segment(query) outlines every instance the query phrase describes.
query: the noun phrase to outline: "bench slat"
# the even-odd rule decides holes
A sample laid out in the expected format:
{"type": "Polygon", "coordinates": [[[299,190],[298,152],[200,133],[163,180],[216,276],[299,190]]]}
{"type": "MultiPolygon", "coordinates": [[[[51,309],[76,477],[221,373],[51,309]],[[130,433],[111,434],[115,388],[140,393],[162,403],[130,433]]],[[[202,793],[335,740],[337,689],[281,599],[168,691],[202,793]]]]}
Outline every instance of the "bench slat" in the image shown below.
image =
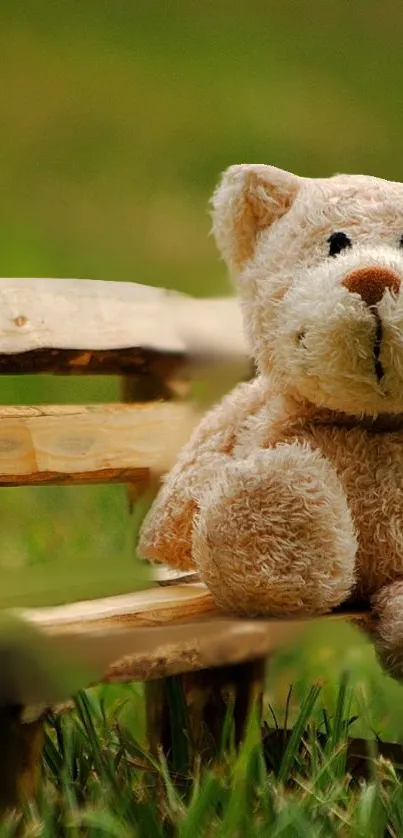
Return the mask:
{"type": "Polygon", "coordinates": [[[5,374],[44,372],[79,374],[89,373],[134,374],[145,369],[149,371],[162,355],[175,359],[206,360],[236,360],[244,367],[247,355],[239,304],[235,298],[213,299],[195,299],[178,293],[132,283],[106,282],[93,280],[19,279],[0,278],[0,373],[5,374]]]}
{"type": "Polygon", "coordinates": [[[107,628],[113,629],[160,625],[181,621],[192,620],[206,614],[216,614],[211,595],[202,582],[164,587],[156,587],[127,594],[51,607],[24,609],[18,611],[19,615],[52,634],[81,632],[84,624],[89,632],[107,628]]]}
{"type": "MultiPolygon", "coordinates": [[[[267,656],[298,636],[306,622],[301,620],[254,620],[233,618],[220,615],[214,607],[210,593],[201,582],[168,588],[157,588],[132,594],[50,608],[23,609],[13,612],[44,632],[50,647],[59,655],[65,655],[89,666],[99,680],[114,682],[137,680],[146,681],[210,667],[235,664],[267,656]]],[[[347,612],[321,617],[320,621],[348,620],[367,632],[371,632],[371,620],[368,612],[347,612]]],[[[41,701],[53,700],[53,696],[41,693],[41,701]]]]}
{"type": "Polygon", "coordinates": [[[9,486],[41,484],[49,482],[56,483],[132,482],[143,481],[151,473],[160,474],[169,469],[199,417],[189,403],[156,403],[130,405],[124,404],[82,406],[0,407],[0,485],[9,486]]]}

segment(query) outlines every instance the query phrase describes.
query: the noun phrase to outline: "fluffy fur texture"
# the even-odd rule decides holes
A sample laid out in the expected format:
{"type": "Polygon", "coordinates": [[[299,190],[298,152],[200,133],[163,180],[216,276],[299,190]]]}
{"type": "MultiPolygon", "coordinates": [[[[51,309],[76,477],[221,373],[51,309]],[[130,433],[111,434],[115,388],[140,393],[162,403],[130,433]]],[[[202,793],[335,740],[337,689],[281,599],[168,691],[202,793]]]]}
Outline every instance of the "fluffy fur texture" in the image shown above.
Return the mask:
{"type": "Polygon", "coordinates": [[[268,166],[232,166],[223,177],[213,198],[213,223],[217,243],[229,267],[240,296],[246,332],[258,372],[255,381],[240,385],[202,420],[165,483],[143,525],[139,545],[142,556],[183,568],[197,567],[221,608],[242,614],[301,615],[327,612],[352,596],[372,600],[377,618],[380,653],[393,673],[403,673],[403,509],[403,185],[364,176],[341,175],[321,180],[304,179],[268,166]]]}

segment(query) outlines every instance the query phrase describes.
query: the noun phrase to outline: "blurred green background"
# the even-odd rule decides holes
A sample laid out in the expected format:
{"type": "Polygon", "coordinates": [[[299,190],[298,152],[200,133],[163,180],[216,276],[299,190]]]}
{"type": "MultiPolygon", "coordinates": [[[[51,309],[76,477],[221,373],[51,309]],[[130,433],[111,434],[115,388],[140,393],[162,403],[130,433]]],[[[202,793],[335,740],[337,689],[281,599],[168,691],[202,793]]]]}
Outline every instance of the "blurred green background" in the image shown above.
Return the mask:
{"type": "MultiPolygon", "coordinates": [[[[229,285],[209,232],[208,200],[221,170],[233,162],[269,162],[305,175],[326,176],[336,171],[361,172],[402,180],[402,59],[403,7],[400,0],[292,0],[215,2],[131,0],[73,0],[58,2],[2,0],[0,8],[0,275],[9,276],[82,277],[130,281],[170,287],[200,295],[222,294],[229,285]]],[[[2,602],[45,602],[131,589],[137,576],[132,557],[136,520],[130,521],[123,487],[2,490],[0,508],[2,602]]],[[[119,384],[111,379],[1,379],[2,403],[112,400],[118,397],[119,384]]]]}

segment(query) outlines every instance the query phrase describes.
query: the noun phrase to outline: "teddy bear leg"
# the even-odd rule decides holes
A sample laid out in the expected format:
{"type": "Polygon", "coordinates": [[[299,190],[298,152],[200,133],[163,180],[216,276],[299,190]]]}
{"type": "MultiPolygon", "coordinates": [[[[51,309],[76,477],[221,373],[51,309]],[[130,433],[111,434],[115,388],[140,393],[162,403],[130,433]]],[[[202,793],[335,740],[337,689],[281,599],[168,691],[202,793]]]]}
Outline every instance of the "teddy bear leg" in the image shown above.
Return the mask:
{"type": "Polygon", "coordinates": [[[375,647],[378,659],[382,666],[390,675],[398,680],[403,680],[403,580],[401,579],[384,586],[373,598],[372,603],[375,622],[375,647]]]}
{"type": "Polygon", "coordinates": [[[200,500],[200,509],[193,528],[193,557],[203,580],[207,584],[220,608],[243,615],[291,616],[325,613],[343,602],[349,595],[353,587],[357,543],[352,520],[343,488],[332,465],[318,452],[304,444],[283,444],[271,450],[258,450],[243,461],[228,463],[218,476],[213,487],[207,490],[200,500]]]}

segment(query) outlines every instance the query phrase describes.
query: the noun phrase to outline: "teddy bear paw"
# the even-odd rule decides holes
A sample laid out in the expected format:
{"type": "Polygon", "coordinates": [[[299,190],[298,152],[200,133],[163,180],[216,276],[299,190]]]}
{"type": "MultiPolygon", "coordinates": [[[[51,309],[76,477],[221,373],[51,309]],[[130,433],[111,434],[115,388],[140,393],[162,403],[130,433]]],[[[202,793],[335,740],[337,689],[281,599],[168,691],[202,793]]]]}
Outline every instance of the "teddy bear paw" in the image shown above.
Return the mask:
{"type": "Polygon", "coordinates": [[[220,472],[215,482],[199,500],[200,506],[193,528],[192,555],[201,577],[211,591],[218,606],[224,610],[246,615],[291,616],[326,613],[345,600],[353,588],[356,545],[354,528],[344,491],[332,466],[319,452],[295,443],[291,445],[283,444],[272,450],[259,450],[244,460],[229,463],[220,472]]]}

